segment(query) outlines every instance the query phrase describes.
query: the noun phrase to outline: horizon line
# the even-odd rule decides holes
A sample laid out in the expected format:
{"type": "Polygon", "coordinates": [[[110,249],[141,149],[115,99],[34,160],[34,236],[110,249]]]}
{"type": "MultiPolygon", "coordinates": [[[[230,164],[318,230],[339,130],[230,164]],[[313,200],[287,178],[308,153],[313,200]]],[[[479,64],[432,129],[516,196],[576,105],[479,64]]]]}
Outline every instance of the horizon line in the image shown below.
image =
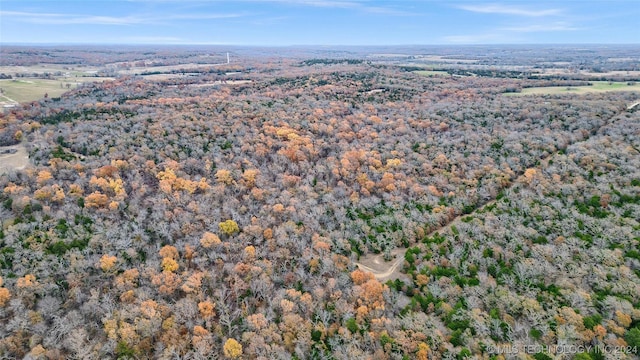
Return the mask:
{"type": "Polygon", "coordinates": [[[635,46],[640,46],[640,42],[634,43],[608,43],[586,42],[582,43],[578,42],[574,43],[427,43],[421,44],[417,43],[413,44],[236,44],[194,43],[121,43],[115,42],[111,43],[69,42],[4,42],[0,41],[0,46],[36,46],[40,47],[55,46],[92,46],[96,47],[103,46],[190,46],[231,47],[253,47],[274,48],[297,47],[323,47],[327,48],[334,47],[397,47],[440,46],[459,47],[468,46],[635,46]]]}

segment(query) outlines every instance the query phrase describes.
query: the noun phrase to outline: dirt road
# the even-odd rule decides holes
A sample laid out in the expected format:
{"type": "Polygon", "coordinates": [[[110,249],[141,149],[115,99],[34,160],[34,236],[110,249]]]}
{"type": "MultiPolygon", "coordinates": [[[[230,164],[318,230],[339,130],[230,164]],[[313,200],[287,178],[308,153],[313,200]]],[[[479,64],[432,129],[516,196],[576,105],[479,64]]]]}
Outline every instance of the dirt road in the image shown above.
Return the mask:
{"type": "Polygon", "coordinates": [[[358,262],[355,263],[360,269],[372,273],[375,277],[375,278],[382,282],[389,280],[401,279],[406,278],[406,275],[397,270],[403,262],[405,249],[403,248],[395,248],[391,253],[393,260],[391,261],[385,261],[382,254],[369,254],[360,258],[358,262]]]}
{"type": "Polygon", "coordinates": [[[4,147],[0,147],[0,175],[15,170],[21,170],[29,165],[29,160],[28,153],[24,145],[19,144],[11,146],[4,147]],[[14,153],[8,154],[2,154],[3,150],[7,150],[12,149],[18,150],[14,153]]]}
{"type": "MultiPolygon", "coordinates": [[[[371,254],[362,257],[355,264],[362,270],[370,272],[381,282],[398,279],[407,278],[407,276],[401,272],[402,268],[400,266],[404,260],[404,255],[407,249],[405,248],[396,248],[391,251],[394,260],[390,261],[385,261],[382,255],[371,254]]],[[[441,231],[445,228],[457,222],[463,217],[469,216],[486,207],[495,203],[495,199],[494,199],[477,204],[474,210],[468,214],[461,214],[450,220],[442,226],[430,232],[427,236],[433,236],[435,232],[441,231]]],[[[519,182],[526,181],[524,172],[512,181],[505,189],[508,189],[519,182]]],[[[614,118],[619,115],[622,111],[611,117],[596,130],[598,131],[608,124],[614,118]]],[[[630,110],[640,105],[640,102],[636,102],[627,106],[626,110],[630,110]]],[[[555,153],[551,153],[540,162],[547,160],[556,155],[555,153]]],[[[583,139],[575,142],[569,145],[589,140],[590,136],[588,136],[583,139]]]]}

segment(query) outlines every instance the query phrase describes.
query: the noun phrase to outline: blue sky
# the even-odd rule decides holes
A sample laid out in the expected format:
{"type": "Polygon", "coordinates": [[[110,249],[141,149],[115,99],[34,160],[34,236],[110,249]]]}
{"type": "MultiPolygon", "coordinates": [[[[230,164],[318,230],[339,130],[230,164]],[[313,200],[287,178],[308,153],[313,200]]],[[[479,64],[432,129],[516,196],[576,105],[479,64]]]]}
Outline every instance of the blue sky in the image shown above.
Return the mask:
{"type": "Polygon", "coordinates": [[[404,0],[381,1],[369,0],[138,0],[39,0],[0,0],[0,43],[56,43],[125,44],[189,44],[282,46],[291,45],[398,45],[421,44],[574,44],[587,43],[620,44],[640,44],[640,28],[636,25],[640,16],[640,0],[617,1],[579,0],[567,1],[486,1],[404,0]]]}

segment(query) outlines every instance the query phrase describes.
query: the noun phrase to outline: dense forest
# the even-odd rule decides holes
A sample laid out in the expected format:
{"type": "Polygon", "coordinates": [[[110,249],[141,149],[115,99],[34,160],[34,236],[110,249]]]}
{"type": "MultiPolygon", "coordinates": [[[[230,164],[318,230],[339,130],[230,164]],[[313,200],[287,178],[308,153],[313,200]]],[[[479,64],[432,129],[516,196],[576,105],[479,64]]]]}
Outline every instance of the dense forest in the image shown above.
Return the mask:
{"type": "MultiPolygon", "coordinates": [[[[569,86],[568,82],[506,76],[423,76],[402,65],[346,57],[341,51],[335,58],[264,57],[189,71],[191,75],[150,78],[123,75],[101,83],[86,83],[60,97],[45,98],[10,109],[0,116],[0,137],[5,145],[21,144],[29,150],[30,167],[0,175],[0,355],[9,358],[54,359],[78,358],[165,359],[434,359],[573,358],[578,359],[637,358],[640,345],[640,111],[630,106],[640,98],[638,91],[504,97],[509,89],[546,85],[569,86]],[[358,267],[375,254],[401,264],[391,276],[380,277],[358,267]],[[577,351],[559,355],[564,345],[577,351]]],[[[135,61],[152,56],[141,52],[135,61]]],[[[171,57],[162,64],[180,63],[171,57]]]]}

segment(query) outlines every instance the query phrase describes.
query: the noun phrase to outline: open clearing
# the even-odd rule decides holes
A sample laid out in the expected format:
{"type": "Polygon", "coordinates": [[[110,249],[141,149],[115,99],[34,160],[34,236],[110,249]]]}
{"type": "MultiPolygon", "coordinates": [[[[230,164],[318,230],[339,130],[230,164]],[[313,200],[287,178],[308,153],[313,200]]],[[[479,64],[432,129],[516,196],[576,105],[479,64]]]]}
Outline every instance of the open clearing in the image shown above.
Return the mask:
{"type": "Polygon", "coordinates": [[[355,263],[360,269],[372,273],[375,277],[375,278],[382,282],[398,279],[404,280],[407,276],[399,271],[397,271],[399,266],[403,264],[405,249],[403,248],[397,248],[392,250],[391,251],[391,256],[393,260],[389,261],[385,261],[382,254],[368,254],[360,257],[359,261],[355,263]]]}
{"type": "MultiPolygon", "coordinates": [[[[557,68],[537,69],[535,70],[537,71],[531,74],[532,77],[543,77],[551,75],[552,76],[571,76],[576,75],[587,76],[595,78],[627,77],[635,78],[640,77],[640,71],[612,71],[604,72],[582,71],[574,72],[576,71],[570,71],[562,67],[557,68]]],[[[567,66],[568,63],[564,62],[557,62],[556,65],[562,65],[567,66]]]]}
{"type": "Polygon", "coordinates": [[[4,147],[0,147],[0,175],[15,170],[21,170],[25,168],[29,163],[28,153],[26,149],[21,143],[17,145],[10,146],[4,147]],[[3,152],[10,149],[14,149],[18,151],[10,154],[4,154],[3,152]]]}
{"type": "Polygon", "coordinates": [[[445,71],[431,70],[418,70],[420,71],[415,71],[413,72],[419,75],[427,76],[431,77],[436,76],[447,76],[450,74],[449,73],[445,71]]]}
{"type": "Polygon", "coordinates": [[[211,83],[193,84],[189,85],[189,86],[198,88],[201,87],[207,87],[226,84],[229,85],[236,85],[247,84],[252,83],[252,80],[217,80],[219,81],[209,82],[211,83]]]}
{"type": "Polygon", "coordinates": [[[594,85],[588,86],[579,86],[569,87],[563,86],[541,87],[524,88],[520,93],[505,93],[504,96],[513,96],[536,95],[542,94],[542,95],[565,94],[569,93],[576,94],[582,94],[599,92],[622,91],[640,91],[640,84],[635,83],[630,85],[625,82],[614,82],[599,81],[591,83],[594,85]]]}
{"type": "Polygon", "coordinates": [[[203,64],[189,63],[177,65],[156,66],[134,67],[127,69],[118,70],[118,73],[128,75],[139,75],[161,73],[168,73],[170,74],[177,71],[178,72],[184,71],[185,72],[189,72],[189,70],[207,69],[224,65],[228,63],[224,62],[222,63],[209,63],[203,64]]]}
{"type": "Polygon", "coordinates": [[[111,80],[113,78],[85,77],[63,77],[56,79],[44,79],[30,78],[10,79],[0,80],[0,89],[2,89],[2,95],[19,103],[33,101],[43,98],[46,93],[50,97],[57,97],[66,92],[77,87],[80,83],[100,81],[111,80]]]}
{"type": "Polygon", "coordinates": [[[91,66],[77,65],[45,64],[37,64],[39,65],[23,66],[16,66],[12,65],[4,66],[0,66],[0,72],[9,75],[19,78],[19,74],[25,77],[32,78],[36,78],[40,75],[45,74],[54,74],[54,76],[59,77],[59,74],[64,74],[65,76],[76,77],[90,76],[90,74],[95,74],[100,68],[91,66]]]}

